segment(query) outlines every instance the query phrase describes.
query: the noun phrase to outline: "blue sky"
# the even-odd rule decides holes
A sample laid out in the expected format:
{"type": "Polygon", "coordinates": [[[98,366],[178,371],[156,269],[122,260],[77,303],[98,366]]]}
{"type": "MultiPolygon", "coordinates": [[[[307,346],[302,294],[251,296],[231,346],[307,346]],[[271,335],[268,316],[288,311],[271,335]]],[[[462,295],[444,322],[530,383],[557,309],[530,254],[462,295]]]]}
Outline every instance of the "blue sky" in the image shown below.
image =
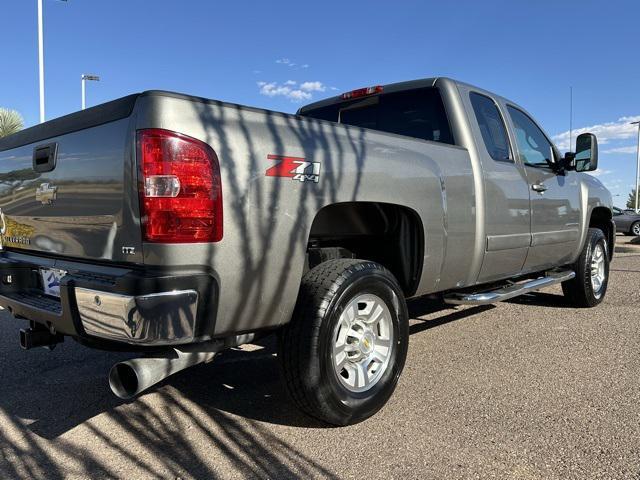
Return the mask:
{"type": "MultiPolygon", "coordinates": [[[[268,2],[187,0],[177,1],[108,0],[45,0],[45,63],[47,119],[80,109],[80,74],[99,73],[101,82],[88,84],[88,106],[146,89],[166,89],[289,112],[310,101],[362,86],[440,75],[451,76],[502,94],[526,107],[552,136],[564,147],[569,121],[569,85],[574,89],[574,128],[587,127],[599,134],[601,156],[599,178],[613,191],[616,205],[624,203],[635,178],[634,132],[628,121],[640,116],[640,70],[638,37],[639,1],[504,0],[438,2],[397,0],[393,2],[376,1],[268,2]]],[[[1,0],[0,21],[5,45],[0,58],[0,105],[21,111],[28,126],[38,121],[36,0],[1,0]]]]}

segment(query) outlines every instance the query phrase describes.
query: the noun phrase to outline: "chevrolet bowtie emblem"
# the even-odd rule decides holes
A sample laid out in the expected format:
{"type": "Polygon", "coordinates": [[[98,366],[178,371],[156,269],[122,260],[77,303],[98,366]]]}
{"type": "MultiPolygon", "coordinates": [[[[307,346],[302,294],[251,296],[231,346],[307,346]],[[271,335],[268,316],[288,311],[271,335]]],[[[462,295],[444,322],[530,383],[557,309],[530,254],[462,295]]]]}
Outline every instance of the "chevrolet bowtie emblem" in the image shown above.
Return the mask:
{"type": "Polygon", "coordinates": [[[36,189],[36,200],[40,202],[44,205],[48,205],[53,203],[57,196],[57,187],[53,186],[48,183],[43,183],[36,189]]]}

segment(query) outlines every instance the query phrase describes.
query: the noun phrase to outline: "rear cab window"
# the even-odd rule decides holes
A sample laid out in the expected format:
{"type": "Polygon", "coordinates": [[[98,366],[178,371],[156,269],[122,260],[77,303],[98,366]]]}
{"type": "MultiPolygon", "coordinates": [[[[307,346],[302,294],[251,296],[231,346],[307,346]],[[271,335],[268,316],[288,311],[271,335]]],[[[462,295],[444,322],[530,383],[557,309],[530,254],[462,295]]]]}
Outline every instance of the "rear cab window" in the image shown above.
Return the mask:
{"type": "Polygon", "coordinates": [[[455,145],[450,126],[440,94],[437,88],[429,87],[390,93],[385,93],[304,111],[302,115],[315,118],[417,138],[425,140],[455,145]]]}
{"type": "Polygon", "coordinates": [[[485,95],[474,92],[470,92],[470,99],[481,135],[487,151],[492,159],[496,161],[512,161],[506,128],[500,112],[497,106],[493,100],[485,95]]]}

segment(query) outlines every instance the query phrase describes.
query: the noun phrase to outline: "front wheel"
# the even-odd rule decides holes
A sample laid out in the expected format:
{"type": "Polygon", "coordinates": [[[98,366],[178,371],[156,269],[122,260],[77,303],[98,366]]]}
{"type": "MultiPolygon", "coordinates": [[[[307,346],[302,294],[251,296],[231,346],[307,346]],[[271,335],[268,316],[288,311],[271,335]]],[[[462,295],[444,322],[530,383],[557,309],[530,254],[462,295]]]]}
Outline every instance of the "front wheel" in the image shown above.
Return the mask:
{"type": "Polygon", "coordinates": [[[632,225],[629,232],[630,234],[631,235],[636,236],[640,236],[640,221],[637,221],[632,224],[632,225]]]}
{"type": "Polygon", "coordinates": [[[578,307],[594,307],[603,301],[607,289],[609,274],[609,256],[607,240],[602,230],[590,227],[582,252],[573,267],[576,274],[576,278],[562,283],[563,293],[572,305],[578,307]]]}
{"type": "Polygon", "coordinates": [[[404,365],[408,346],[408,316],[404,296],[394,276],[381,265],[370,261],[339,259],[325,262],[310,270],[303,278],[300,292],[292,320],[281,332],[279,354],[288,391],[299,408],[311,416],[330,424],[345,425],[359,422],[375,414],[387,401],[393,392],[404,365]]]}

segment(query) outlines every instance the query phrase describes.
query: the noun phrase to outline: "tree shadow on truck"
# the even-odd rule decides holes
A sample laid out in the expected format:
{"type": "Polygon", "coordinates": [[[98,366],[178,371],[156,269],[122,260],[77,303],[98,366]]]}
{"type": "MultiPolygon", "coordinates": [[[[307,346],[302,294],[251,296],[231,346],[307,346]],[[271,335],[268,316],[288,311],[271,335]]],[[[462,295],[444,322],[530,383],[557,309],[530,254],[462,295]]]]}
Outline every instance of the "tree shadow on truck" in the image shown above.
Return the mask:
{"type": "MultiPolygon", "coordinates": [[[[242,275],[236,285],[226,285],[230,308],[225,317],[234,320],[234,328],[241,330],[254,327],[258,312],[263,319],[280,319],[280,323],[285,323],[282,304],[290,290],[297,290],[302,274],[303,262],[296,261],[303,257],[307,247],[309,230],[317,212],[325,199],[335,200],[339,190],[344,192],[343,175],[347,161],[355,161],[357,169],[349,197],[355,199],[358,195],[367,155],[367,145],[363,140],[364,130],[340,131],[348,138],[349,151],[344,151],[344,140],[338,133],[336,124],[325,124],[322,129],[317,121],[298,120],[295,116],[269,111],[257,111],[234,105],[195,101],[191,103],[201,125],[206,126],[205,141],[213,147],[218,156],[223,179],[225,229],[231,235],[225,240],[242,242],[242,254],[236,260],[242,275]],[[321,179],[317,184],[312,182],[300,183],[284,177],[269,177],[269,181],[260,181],[273,162],[268,160],[267,154],[278,156],[293,155],[292,151],[309,162],[321,164],[321,179]],[[290,197],[300,185],[295,203],[284,202],[285,192],[290,197]],[[268,139],[255,139],[257,128],[265,128],[268,139]],[[232,138],[228,137],[230,129],[237,132],[232,138]],[[287,236],[277,235],[277,231],[288,232],[287,236]],[[288,132],[289,138],[282,138],[282,131],[288,132]],[[265,151],[265,144],[269,145],[270,151],[265,151]]],[[[219,246],[213,243],[209,245],[207,260],[214,268],[224,260],[218,258],[219,246]]]]}
{"type": "MultiPolygon", "coordinates": [[[[211,365],[201,365],[163,381],[148,394],[126,404],[108,392],[105,376],[110,364],[136,355],[96,352],[69,342],[53,353],[32,353],[26,369],[13,371],[2,380],[4,393],[0,398],[0,478],[64,478],[74,472],[79,476],[116,477],[129,470],[137,473],[132,476],[216,478],[219,474],[208,455],[213,452],[245,477],[280,478],[297,476],[336,478],[317,461],[300,453],[293,444],[282,441],[254,419],[290,426],[321,426],[299,412],[289,401],[280,381],[275,357],[269,349],[246,352],[225,352],[211,365]],[[34,354],[42,357],[34,362],[34,354]]],[[[243,274],[238,290],[242,292],[230,313],[229,318],[246,319],[258,302],[266,301],[266,315],[280,316],[281,290],[269,298],[263,298],[268,285],[282,285],[293,278],[299,282],[301,273],[289,256],[274,275],[267,267],[273,250],[292,252],[306,249],[308,228],[313,220],[309,214],[320,196],[334,197],[340,185],[340,174],[346,160],[343,151],[329,153],[326,136],[310,123],[302,124],[289,117],[284,120],[303,148],[305,159],[322,162],[325,167],[320,195],[317,190],[303,189],[298,205],[281,205],[282,179],[278,179],[268,188],[239,181],[238,168],[263,173],[265,158],[258,153],[245,118],[247,112],[238,106],[236,113],[244,145],[240,148],[226,134],[230,108],[214,104],[193,103],[199,118],[208,129],[206,141],[214,147],[226,171],[224,215],[245,242],[243,254],[236,259],[243,274]],[[275,231],[285,214],[294,216],[294,224],[285,243],[276,244],[275,231]],[[249,216],[249,207],[275,213],[258,219],[249,216]],[[249,205],[249,185],[257,188],[251,198],[257,204],[249,205]],[[239,154],[244,164],[235,165],[239,154]]],[[[359,167],[351,197],[356,198],[366,155],[366,144],[350,132],[351,156],[359,167]]],[[[285,155],[287,150],[274,119],[281,114],[266,112],[266,123],[274,148],[273,154],[285,155]]],[[[15,345],[7,349],[6,365],[13,364],[9,357],[22,358],[23,352],[15,345]]],[[[216,244],[210,244],[208,254],[209,264],[216,265],[216,244]]],[[[340,144],[334,127],[334,144],[340,144]]]]}

